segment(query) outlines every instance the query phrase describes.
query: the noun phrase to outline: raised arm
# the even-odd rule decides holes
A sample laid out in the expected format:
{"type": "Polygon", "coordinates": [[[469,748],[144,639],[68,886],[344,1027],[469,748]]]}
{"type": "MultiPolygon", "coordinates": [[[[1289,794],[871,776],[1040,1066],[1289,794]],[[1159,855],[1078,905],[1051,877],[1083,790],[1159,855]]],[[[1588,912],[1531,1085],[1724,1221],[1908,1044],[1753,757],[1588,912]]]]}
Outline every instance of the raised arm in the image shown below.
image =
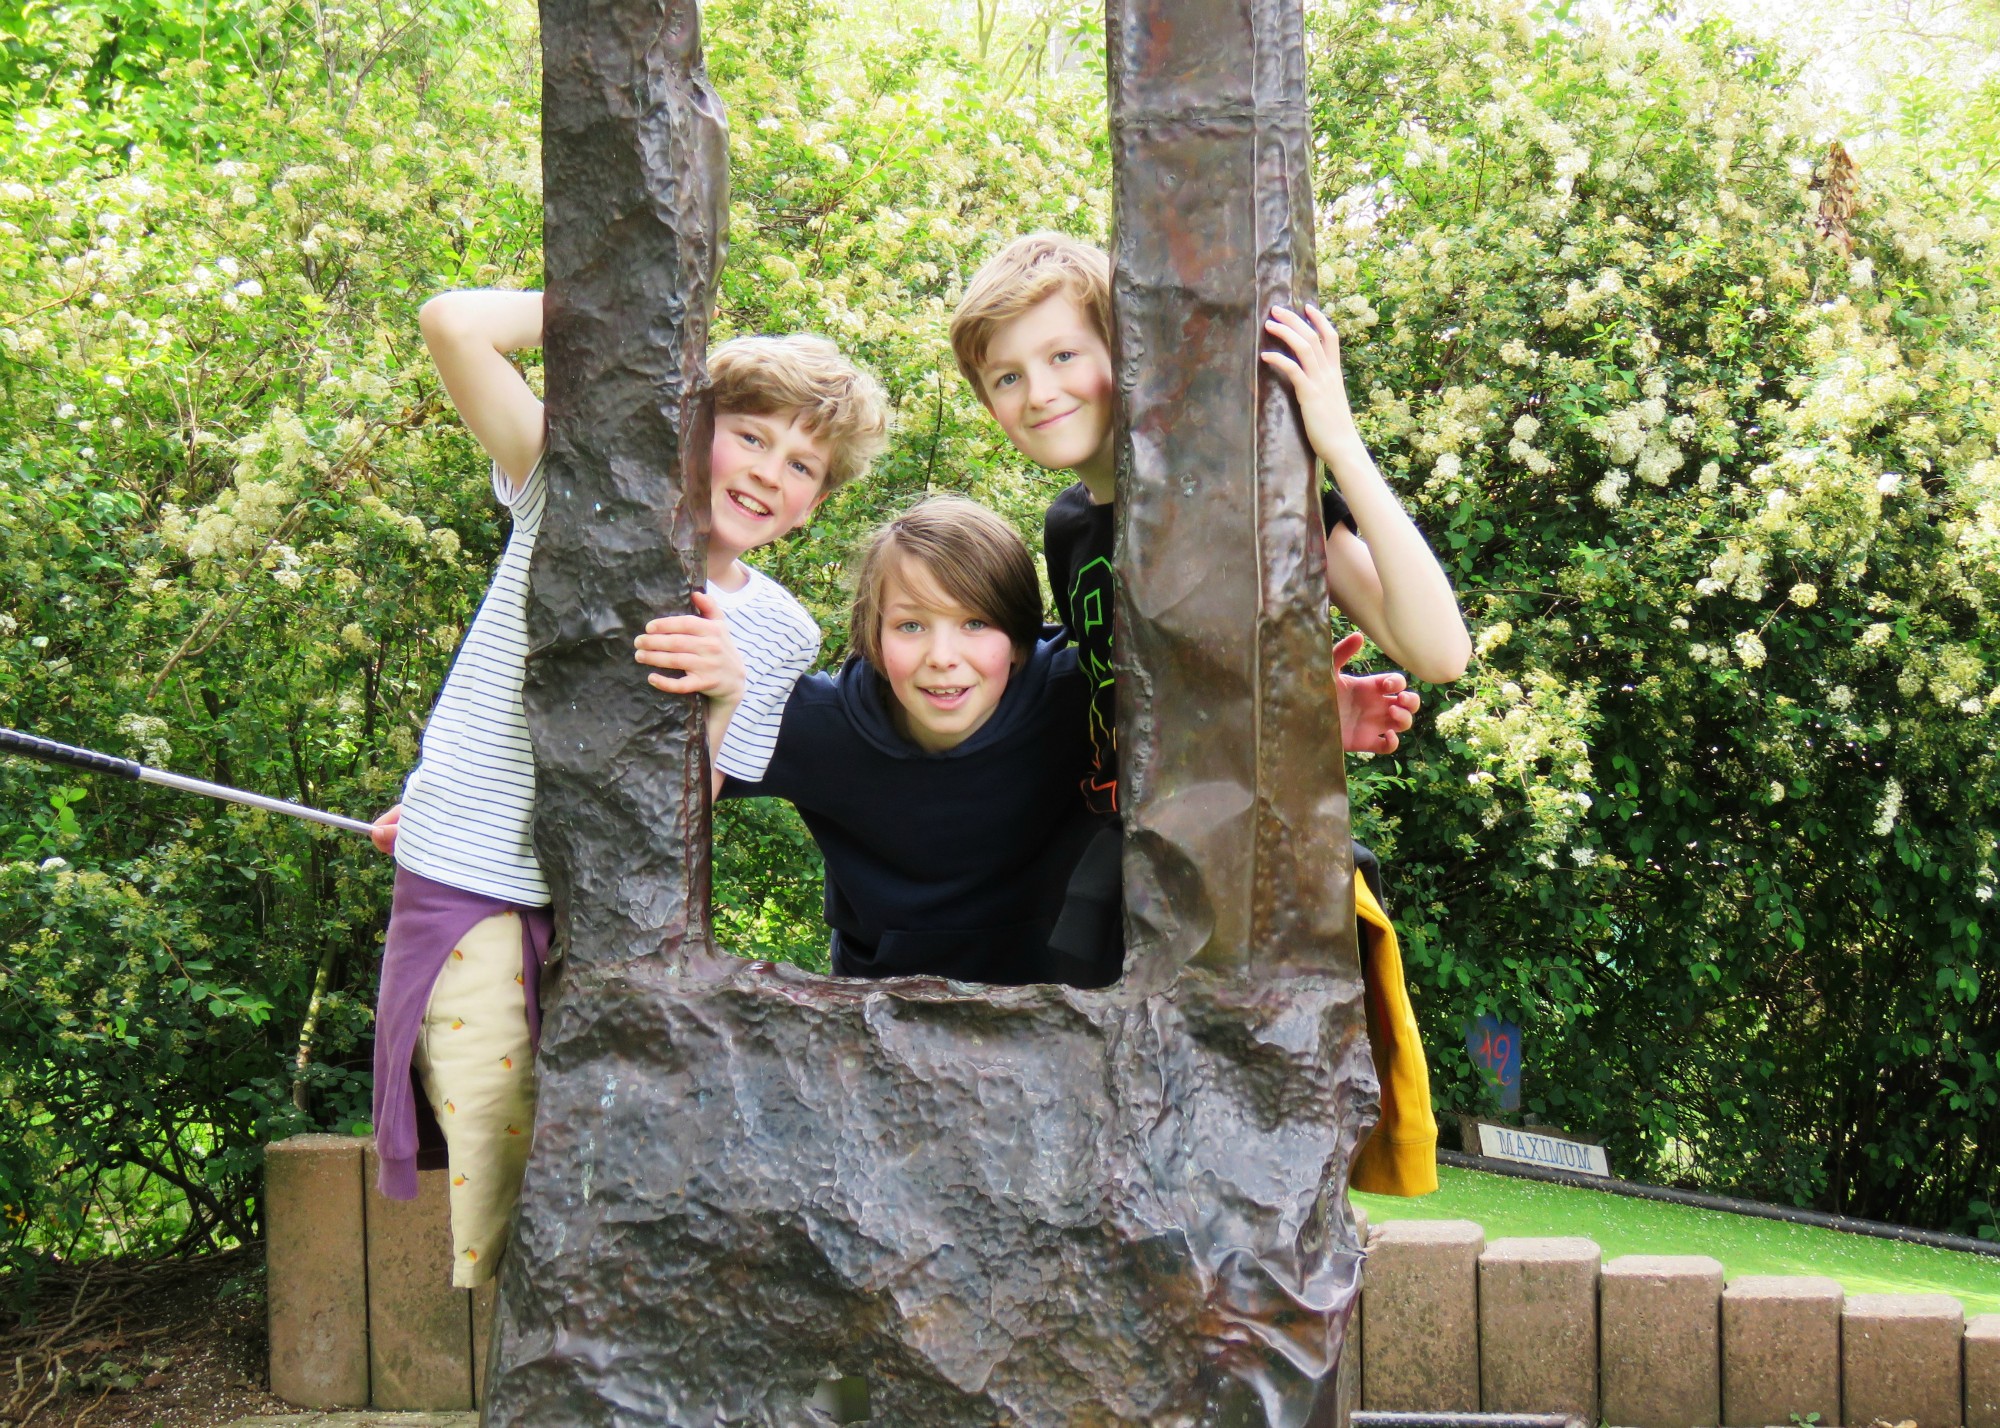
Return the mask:
{"type": "Polygon", "coordinates": [[[543,404],[506,354],[542,344],[543,298],[540,292],[465,290],[445,293],[426,302],[420,312],[420,326],[433,362],[462,420],[500,469],[517,487],[525,482],[539,459],[547,437],[543,404]]]}
{"type": "Polygon", "coordinates": [[[1344,386],[1337,332],[1319,309],[1308,306],[1305,316],[1277,307],[1265,327],[1291,350],[1264,352],[1264,360],[1289,380],[1298,396],[1310,443],[1332,474],[1360,530],[1360,536],[1337,525],[1327,536],[1327,581],[1332,601],[1396,663],[1426,683],[1448,683],[1462,675],[1471,656],[1470,640],[1450,584],[1431,549],[1377,469],[1356,429],[1344,386]]]}

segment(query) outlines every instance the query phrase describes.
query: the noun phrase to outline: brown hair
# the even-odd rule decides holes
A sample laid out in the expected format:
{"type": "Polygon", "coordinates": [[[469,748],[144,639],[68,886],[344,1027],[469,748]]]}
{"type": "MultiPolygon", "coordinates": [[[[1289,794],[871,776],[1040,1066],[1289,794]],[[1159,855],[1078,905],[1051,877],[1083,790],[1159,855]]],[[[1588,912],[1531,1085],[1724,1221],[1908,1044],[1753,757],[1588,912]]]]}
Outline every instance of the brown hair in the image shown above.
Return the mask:
{"type": "Polygon", "coordinates": [[[1111,342],[1110,262],[1104,251],[1059,233],[1041,232],[1014,239],[984,263],[972,279],[950,322],[950,341],[959,369],[984,404],[988,400],[979,371],[998,328],[1057,293],[1068,296],[1084,314],[1108,348],[1111,342]]]}
{"type": "Polygon", "coordinates": [[[860,475],[887,445],[888,403],[882,387],[871,375],[842,356],[833,343],[821,337],[797,334],[786,336],[744,336],[722,343],[709,353],[708,362],[717,414],[766,415],[794,411],[802,412],[805,429],[825,442],[830,460],[820,495],[827,495],[860,475]]]}
{"type": "Polygon", "coordinates": [[[938,495],[924,499],[876,529],[865,545],[856,579],[848,632],[854,648],[879,671],[883,666],[881,631],[888,579],[906,560],[918,564],[951,599],[987,618],[1007,634],[1018,654],[1034,648],[1042,628],[1042,602],[1033,559],[1021,535],[1005,519],[978,503],[957,495],[938,495]]]}

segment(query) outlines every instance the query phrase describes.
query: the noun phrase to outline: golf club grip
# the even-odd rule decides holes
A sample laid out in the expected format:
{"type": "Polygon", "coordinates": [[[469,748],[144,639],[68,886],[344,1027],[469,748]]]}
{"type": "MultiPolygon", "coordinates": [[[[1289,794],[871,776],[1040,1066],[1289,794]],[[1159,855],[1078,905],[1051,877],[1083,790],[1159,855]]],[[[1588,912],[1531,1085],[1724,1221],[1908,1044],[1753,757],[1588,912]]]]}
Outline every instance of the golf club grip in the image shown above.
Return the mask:
{"type": "Polygon", "coordinates": [[[140,779],[141,767],[138,762],[64,744],[11,729],[0,728],[0,751],[22,755],[48,763],[65,765],[133,780],[140,779]]]}

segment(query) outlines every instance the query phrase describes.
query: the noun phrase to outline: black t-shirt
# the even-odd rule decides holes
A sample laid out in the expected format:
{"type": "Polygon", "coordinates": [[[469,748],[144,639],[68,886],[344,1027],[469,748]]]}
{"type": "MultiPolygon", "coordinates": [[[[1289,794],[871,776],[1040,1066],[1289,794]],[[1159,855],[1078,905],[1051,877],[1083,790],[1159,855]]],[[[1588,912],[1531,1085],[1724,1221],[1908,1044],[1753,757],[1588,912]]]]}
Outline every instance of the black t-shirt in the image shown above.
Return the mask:
{"type": "Polygon", "coordinates": [[[833,971],[844,976],[936,975],[1005,985],[1067,980],[1066,964],[1046,947],[1075,864],[1098,825],[1076,803],[1075,789],[1086,765],[1078,731],[1087,714],[1088,694],[1069,647],[1045,641],[1013,676],[994,714],[967,742],[941,754],[927,754],[897,731],[888,713],[891,697],[877,672],[857,657],[835,677],[813,674],[799,681],[786,705],[772,762],[759,783],[726,780],[721,797],[776,796],[792,801],[821,849],[825,865],[825,917],[832,931],[833,971]]]}
{"type": "MultiPolygon", "coordinates": [[[[1116,815],[1118,774],[1113,651],[1114,531],[1115,505],[1093,503],[1085,486],[1079,482],[1063,490],[1046,510],[1044,522],[1044,554],[1058,617],[1076,647],[1078,664],[1089,687],[1088,733],[1091,766],[1080,784],[1087,808],[1098,815],[1116,815]]],[[[1338,491],[1329,485],[1322,492],[1322,514],[1326,530],[1338,522],[1356,530],[1352,515],[1338,491]]]]}

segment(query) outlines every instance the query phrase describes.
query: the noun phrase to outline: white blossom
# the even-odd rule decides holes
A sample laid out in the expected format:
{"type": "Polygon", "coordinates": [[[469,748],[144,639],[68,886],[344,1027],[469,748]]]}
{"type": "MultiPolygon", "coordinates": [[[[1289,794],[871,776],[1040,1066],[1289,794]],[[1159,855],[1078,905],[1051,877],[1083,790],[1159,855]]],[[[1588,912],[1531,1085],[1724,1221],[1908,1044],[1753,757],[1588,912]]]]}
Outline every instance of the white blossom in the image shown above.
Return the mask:
{"type": "Polygon", "coordinates": [[[1903,799],[1903,789],[1898,779],[1891,777],[1886,781],[1873,828],[1875,836],[1887,836],[1894,826],[1899,815],[1903,799]]]}

